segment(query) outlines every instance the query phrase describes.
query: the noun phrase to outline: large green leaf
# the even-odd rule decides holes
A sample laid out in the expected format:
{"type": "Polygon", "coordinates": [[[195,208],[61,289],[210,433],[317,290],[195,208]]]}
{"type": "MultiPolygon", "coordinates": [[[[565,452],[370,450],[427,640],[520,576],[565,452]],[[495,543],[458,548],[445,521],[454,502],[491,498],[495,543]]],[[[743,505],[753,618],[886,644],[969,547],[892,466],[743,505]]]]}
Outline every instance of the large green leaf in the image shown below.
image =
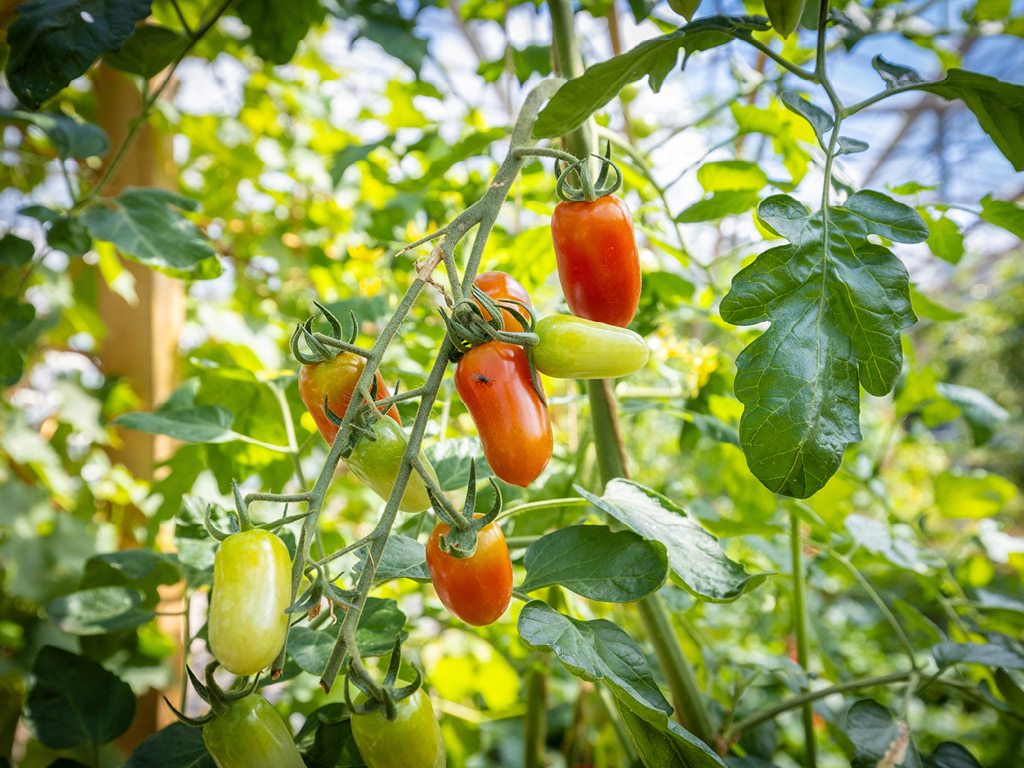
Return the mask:
{"type": "MultiPolygon", "coordinates": [[[[430,575],[425,561],[426,547],[416,539],[398,534],[391,534],[385,544],[383,552],[375,572],[375,580],[384,581],[399,578],[407,578],[422,582],[430,581],[430,575]]],[[[367,548],[358,549],[359,560],[354,568],[355,571],[361,571],[367,554],[367,548]]]]}
{"type": "Polygon", "coordinates": [[[34,245],[30,242],[7,232],[0,239],[0,266],[17,268],[31,261],[35,251],[34,245]]]}
{"type": "Polygon", "coordinates": [[[669,564],[681,583],[694,594],[706,600],[720,602],[733,600],[763,582],[769,574],[747,574],[742,566],[727,557],[716,537],[703,528],[699,522],[665,497],[633,481],[615,479],[608,484],[602,497],[595,496],[576,485],[577,492],[601,510],[611,515],[628,528],[648,539],[660,542],[666,547],[669,564]]]}
{"type": "Polygon", "coordinates": [[[923,758],[923,768],[983,768],[980,764],[966,748],[956,742],[942,742],[935,749],[932,754],[923,758]]]}
{"type": "MultiPolygon", "coordinates": [[[[396,638],[400,635],[404,641],[409,634],[403,630],[406,618],[394,599],[368,597],[356,631],[356,641],[362,656],[380,656],[390,652],[394,647],[396,638]]],[[[288,652],[301,669],[316,676],[323,673],[339,632],[341,622],[336,622],[316,630],[300,625],[293,628],[289,633],[287,645],[288,652]]]]}
{"type": "Polygon", "coordinates": [[[752,472],[770,490],[803,499],[819,491],[839,467],[847,445],[860,439],[858,381],[873,395],[882,396],[893,388],[903,365],[899,331],[917,321],[910,304],[907,268],[886,248],[868,241],[869,234],[904,243],[922,242],[929,232],[915,210],[874,191],[853,193],[843,206],[811,213],[795,199],[781,195],[766,198],[757,208],[760,221],[792,244],[768,249],[734,277],[730,292],[723,298],[720,309],[723,320],[740,326],[770,322],[772,326],[742,351],[737,360],[736,395],[745,404],[739,438],[752,472]]]}
{"type": "Polygon", "coordinates": [[[194,443],[204,443],[221,442],[237,439],[238,435],[230,429],[233,419],[232,413],[224,407],[209,405],[195,407],[161,410],[152,413],[144,412],[130,412],[117,417],[112,423],[121,427],[150,433],[167,435],[176,439],[194,443]]]}
{"type": "Polygon", "coordinates": [[[723,768],[724,764],[719,756],[706,745],[673,720],[667,718],[656,725],[642,718],[620,699],[616,703],[620,716],[636,747],[642,762],[648,768],[723,768]]]}
{"type": "Polygon", "coordinates": [[[18,110],[12,111],[0,109],[0,121],[10,121],[34,125],[42,131],[52,143],[58,157],[82,159],[103,155],[109,147],[108,139],[104,131],[98,126],[91,123],[83,122],[60,112],[48,112],[36,113],[18,110]]]}
{"type": "Polygon", "coordinates": [[[951,69],[942,81],[920,84],[917,88],[936,94],[948,100],[961,99],[974,114],[981,126],[1012,165],[1016,171],[1024,171],[1024,85],[1008,83],[987,75],[960,69],[951,69]]]}
{"type": "Polygon", "coordinates": [[[656,721],[664,719],[672,710],[654,680],[642,651],[624,631],[608,620],[579,621],[558,613],[543,601],[533,600],[526,604],[521,611],[518,622],[518,631],[524,642],[536,650],[553,651],[567,669],[578,677],[591,682],[603,681],[618,698],[628,699],[630,710],[638,710],[643,719],[656,721]]]}
{"type": "Polygon", "coordinates": [[[195,201],[162,189],[150,188],[129,188],[114,198],[91,204],[82,211],[81,220],[93,238],[111,242],[123,253],[151,267],[165,268],[188,274],[199,270],[204,260],[215,255],[214,249],[193,222],[183,216],[177,209],[195,211],[200,207],[195,201]]]}
{"type": "Polygon", "coordinates": [[[981,391],[968,386],[938,382],[935,386],[935,390],[942,397],[960,408],[964,418],[968,423],[976,446],[980,446],[992,438],[996,433],[1010,418],[1009,412],[981,391]]]}
{"type": "Polygon", "coordinates": [[[310,28],[323,22],[327,12],[318,0],[290,0],[284,3],[277,0],[241,0],[234,9],[239,17],[250,29],[250,43],[261,58],[276,64],[287,64],[294,55],[299,43],[307,34],[310,28]]]}
{"type": "Polygon", "coordinates": [[[177,59],[186,51],[190,42],[189,38],[167,27],[149,24],[139,26],[117,51],[105,53],[103,58],[105,63],[117,69],[151,79],[177,59]]]}
{"type": "Polygon", "coordinates": [[[566,83],[559,89],[539,116],[532,135],[538,138],[548,138],[567,134],[580,125],[592,114],[613,99],[625,85],[647,76],[652,90],[659,91],[665,78],[675,66],[681,49],[688,54],[725,44],[735,36],[749,35],[750,30],[767,30],[768,26],[764,17],[754,16],[731,17],[723,15],[716,15],[694,21],[670,33],[645,41],[629,51],[589,67],[581,76],[566,83]]]}
{"type": "Polygon", "coordinates": [[[101,54],[118,49],[133,32],[137,22],[150,15],[151,0],[31,0],[17,7],[17,16],[6,31],[11,53],[6,68],[8,83],[21,102],[34,109],[77,77],[85,73],[101,54]]]}
{"type": "Polygon", "coordinates": [[[851,764],[852,768],[877,768],[884,765],[897,766],[901,768],[921,768],[920,757],[914,744],[906,721],[894,719],[889,710],[871,699],[857,701],[848,711],[844,729],[856,751],[851,764]]]}
{"type": "Polygon", "coordinates": [[[122,768],[215,768],[215,763],[206,748],[202,738],[202,730],[176,722],[150,736],[137,747],[122,768]]]}
{"type": "Polygon", "coordinates": [[[1024,669],[1024,645],[1007,640],[1007,644],[999,643],[962,643],[946,642],[933,646],[932,652],[939,667],[944,668],[957,663],[979,664],[1007,669],[1024,669]]]}
{"type": "Polygon", "coordinates": [[[1019,238],[1024,239],[1024,208],[1014,202],[997,200],[987,194],[981,201],[982,210],[980,214],[981,218],[988,222],[1004,229],[1019,238]]]}
{"type": "Polygon", "coordinates": [[[141,609],[142,597],[137,590],[120,586],[109,586],[82,590],[52,600],[46,606],[46,614],[55,626],[68,633],[79,635],[96,635],[138,626],[152,620],[156,614],[152,611],[141,609]]]}
{"type": "Polygon", "coordinates": [[[333,8],[333,12],[344,18],[349,19],[356,25],[357,35],[353,42],[361,36],[379,45],[387,53],[405,63],[418,75],[428,52],[428,42],[414,34],[416,24],[414,19],[408,19],[403,16],[399,4],[374,0],[355,0],[354,2],[338,3],[333,8]]]}
{"type": "Polygon", "coordinates": [[[544,536],[530,545],[525,555],[526,579],[520,587],[526,592],[557,584],[590,599],[609,602],[633,602],[655,592],[664,582],[668,572],[668,561],[665,546],[656,541],[649,541],[631,531],[612,532],[607,526],[586,525],[562,528],[544,536]]]}
{"type": "Polygon", "coordinates": [[[32,676],[26,700],[25,719],[31,731],[40,742],[52,749],[65,749],[89,742],[95,747],[110,741],[125,732],[131,724],[135,711],[135,698],[130,687],[97,663],[56,647],[45,646],[38,652],[32,667],[32,676]]]}

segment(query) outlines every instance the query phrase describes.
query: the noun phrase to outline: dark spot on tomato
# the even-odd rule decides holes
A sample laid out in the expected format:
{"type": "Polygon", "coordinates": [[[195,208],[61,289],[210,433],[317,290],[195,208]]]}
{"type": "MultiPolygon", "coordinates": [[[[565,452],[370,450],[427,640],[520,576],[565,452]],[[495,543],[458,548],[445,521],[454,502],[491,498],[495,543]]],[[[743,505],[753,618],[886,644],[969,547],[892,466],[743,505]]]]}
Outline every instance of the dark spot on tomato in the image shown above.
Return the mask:
{"type": "Polygon", "coordinates": [[[471,376],[471,380],[478,386],[482,384],[489,387],[493,385],[493,380],[489,378],[485,375],[481,373],[476,373],[471,376]]]}

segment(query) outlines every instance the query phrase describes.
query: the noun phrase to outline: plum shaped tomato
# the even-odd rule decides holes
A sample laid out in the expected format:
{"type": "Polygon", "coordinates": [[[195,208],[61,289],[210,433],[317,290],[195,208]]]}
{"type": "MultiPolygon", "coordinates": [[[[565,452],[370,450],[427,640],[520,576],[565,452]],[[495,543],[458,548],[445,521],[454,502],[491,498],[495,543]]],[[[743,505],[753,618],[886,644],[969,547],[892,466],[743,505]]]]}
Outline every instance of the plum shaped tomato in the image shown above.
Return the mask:
{"type": "Polygon", "coordinates": [[[271,532],[260,529],[250,529],[232,535],[221,542],[215,556],[213,585],[208,616],[209,650],[225,669],[237,675],[252,675],[264,669],[276,658],[286,639],[288,616],[285,612],[291,601],[290,556],[283,542],[271,532]]]}
{"type": "MultiPolygon", "coordinates": [[[[524,287],[509,274],[499,271],[488,271],[477,276],[473,284],[494,300],[511,299],[519,301],[532,308],[532,305],[529,294],[524,287]]],[[[502,314],[505,332],[521,332],[526,329],[507,311],[503,310],[502,314]]],[[[491,316],[487,311],[481,308],[484,320],[489,320],[491,316]]]]}
{"type": "MultiPolygon", "coordinates": [[[[339,428],[327,416],[323,407],[325,396],[332,412],[340,417],[344,416],[356,384],[364,369],[366,360],[362,357],[349,352],[343,352],[332,359],[300,366],[298,384],[300,396],[328,444],[332,444],[339,428]]],[[[378,400],[391,396],[378,370],[376,376],[378,400]]],[[[400,414],[393,404],[387,413],[396,423],[401,424],[400,414]]]]}
{"type": "MultiPolygon", "coordinates": [[[[373,424],[374,440],[361,439],[344,462],[359,480],[384,499],[388,499],[395,484],[405,450],[408,444],[408,438],[404,429],[389,418],[380,418],[373,424]]],[[[431,504],[424,482],[419,473],[413,470],[398,508],[407,512],[420,512],[429,508],[431,504]]],[[[430,461],[420,452],[419,460],[436,483],[437,479],[430,461]]]]}
{"type": "Polygon", "coordinates": [[[252,694],[227,704],[227,710],[203,726],[202,740],[218,768],[304,768],[304,763],[285,722],[271,704],[258,694],[252,694]]]}
{"type": "Polygon", "coordinates": [[[353,736],[361,756],[369,768],[444,768],[446,761],[445,749],[439,725],[427,697],[420,688],[409,696],[395,703],[398,716],[395,721],[388,720],[380,709],[367,714],[352,713],[350,722],[353,736]]]}
{"type": "Polygon", "coordinates": [[[547,408],[533,386],[526,354],[521,346],[492,341],[473,348],[460,359],[455,372],[455,383],[458,394],[467,407],[476,425],[485,457],[494,474],[507,483],[525,487],[539,476],[550,460],[553,444],[552,431],[547,408]]]}
{"type": "Polygon", "coordinates": [[[448,611],[466,623],[476,626],[484,626],[499,620],[511,603],[513,574],[508,548],[500,527],[494,521],[478,531],[476,552],[469,558],[458,558],[440,549],[440,538],[450,530],[446,523],[441,522],[434,529],[426,546],[426,559],[432,582],[439,597],[448,611]]]}
{"type": "Polygon", "coordinates": [[[533,360],[537,370],[551,377],[582,379],[621,377],[633,373],[646,365],[649,358],[649,350],[642,336],[628,329],[566,315],[553,315],[542,318],[537,324],[535,330],[541,341],[533,348],[533,360]]]}
{"type": "Polygon", "coordinates": [[[551,229],[560,282],[570,311],[578,317],[622,327],[626,327],[636,314],[641,290],[641,272],[631,213],[624,201],[615,195],[605,195],[593,201],[561,201],[552,214],[551,229]]]}

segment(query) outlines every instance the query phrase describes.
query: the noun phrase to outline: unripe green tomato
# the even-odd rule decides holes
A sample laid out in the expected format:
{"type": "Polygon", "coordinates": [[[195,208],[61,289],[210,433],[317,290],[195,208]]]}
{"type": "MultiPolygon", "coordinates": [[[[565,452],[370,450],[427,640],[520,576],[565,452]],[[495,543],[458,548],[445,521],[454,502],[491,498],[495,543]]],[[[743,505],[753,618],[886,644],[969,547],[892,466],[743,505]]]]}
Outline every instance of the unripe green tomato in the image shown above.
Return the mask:
{"type": "Polygon", "coordinates": [[[687,21],[691,21],[702,0],[669,0],[669,5],[672,10],[685,17],[687,21]]]}
{"type": "Polygon", "coordinates": [[[643,367],[649,359],[649,350],[642,336],[628,329],[566,315],[553,315],[542,318],[537,324],[535,331],[541,340],[533,349],[533,359],[536,370],[555,378],[595,379],[621,377],[632,373],[643,367]]]}
{"type": "MultiPolygon", "coordinates": [[[[403,428],[387,417],[376,420],[373,429],[376,439],[372,441],[365,438],[360,441],[346,460],[346,464],[357,478],[384,499],[388,498],[394,486],[405,450],[408,444],[408,438],[403,428]]],[[[408,512],[420,512],[430,508],[430,500],[421,476],[413,470],[399,506],[400,510],[408,512]]],[[[437,478],[430,463],[421,452],[420,461],[436,482],[437,478]]]]}
{"type": "Polygon", "coordinates": [[[287,726],[277,711],[261,695],[253,694],[227,704],[227,710],[203,726],[202,740],[218,768],[304,768],[304,764],[287,726]]]}
{"type": "Polygon", "coordinates": [[[284,543],[271,532],[260,529],[250,529],[230,536],[221,543],[215,556],[213,585],[208,616],[209,650],[224,668],[236,675],[252,675],[266,668],[277,656],[285,641],[288,623],[287,609],[291,600],[290,558],[284,543]]]}
{"type": "Polygon", "coordinates": [[[805,0],[764,0],[765,9],[773,28],[785,39],[798,27],[804,10],[805,0]]]}
{"type": "Polygon", "coordinates": [[[445,768],[446,753],[438,722],[435,717],[428,698],[420,688],[408,697],[396,703],[398,717],[396,721],[389,721],[380,709],[365,715],[353,713],[351,717],[352,733],[361,756],[369,768],[445,768]]]}

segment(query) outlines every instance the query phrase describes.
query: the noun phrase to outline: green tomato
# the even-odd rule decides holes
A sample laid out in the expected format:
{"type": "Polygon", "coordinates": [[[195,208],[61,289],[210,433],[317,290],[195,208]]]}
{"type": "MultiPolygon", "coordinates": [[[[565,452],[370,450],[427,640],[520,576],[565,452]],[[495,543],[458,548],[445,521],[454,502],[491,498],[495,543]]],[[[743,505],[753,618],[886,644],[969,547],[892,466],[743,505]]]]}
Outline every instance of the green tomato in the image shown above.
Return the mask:
{"type": "Polygon", "coordinates": [[[285,612],[291,601],[290,557],[284,543],[270,531],[251,529],[230,536],[221,543],[215,556],[213,585],[208,616],[209,649],[225,669],[237,675],[252,675],[266,668],[277,656],[285,642],[289,618],[285,612]]]}
{"type": "MultiPolygon", "coordinates": [[[[373,427],[376,439],[371,441],[365,438],[360,441],[346,460],[346,464],[357,478],[384,499],[388,498],[394,486],[404,453],[408,444],[408,438],[403,428],[390,419],[382,418],[376,421],[373,427]]],[[[430,508],[430,500],[423,480],[414,469],[399,505],[400,510],[408,512],[420,512],[430,508]]],[[[420,460],[436,483],[437,478],[430,463],[421,452],[420,460]]]]}
{"type": "Polygon", "coordinates": [[[218,768],[304,768],[304,764],[287,726],[277,711],[261,695],[253,694],[228,704],[225,712],[208,723],[203,728],[203,741],[218,768]]]}
{"type": "Polygon", "coordinates": [[[642,336],[628,329],[567,315],[554,315],[541,318],[535,330],[541,341],[533,348],[533,361],[537,370],[553,378],[597,379],[621,377],[632,373],[643,367],[649,359],[649,350],[642,336]]]}
{"type": "Polygon", "coordinates": [[[805,0],[765,0],[764,4],[766,12],[773,27],[782,37],[787,38],[799,25],[805,6],[805,0]]]}
{"type": "Polygon", "coordinates": [[[352,714],[351,725],[353,736],[360,753],[369,768],[444,768],[446,761],[445,749],[438,722],[435,717],[428,698],[421,689],[396,704],[398,716],[394,722],[388,720],[380,709],[366,715],[352,714]]]}

